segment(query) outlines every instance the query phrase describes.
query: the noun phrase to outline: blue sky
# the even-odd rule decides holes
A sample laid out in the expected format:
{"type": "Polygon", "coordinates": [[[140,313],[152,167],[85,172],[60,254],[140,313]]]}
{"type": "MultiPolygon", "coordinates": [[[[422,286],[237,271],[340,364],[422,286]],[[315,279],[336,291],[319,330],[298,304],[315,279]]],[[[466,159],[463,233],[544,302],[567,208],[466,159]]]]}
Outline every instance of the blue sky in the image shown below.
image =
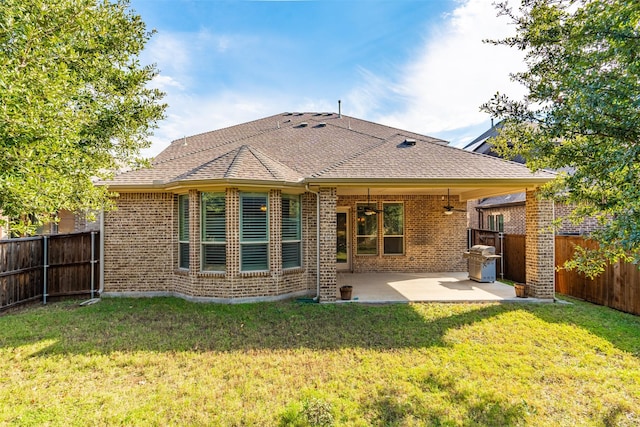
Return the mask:
{"type": "Polygon", "coordinates": [[[521,97],[523,90],[509,79],[508,73],[523,69],[522,56],[517,51],[481,43],[483,39],[505,37],[513,32],[505,18],[497,18],[493,0],[394,0],[254,1],[188,0],[131,0],[131,6],[156,33],[149,42],[141,58],[143,63],[156,63],[161,73],[152,84],[167,93],[167,118],[159,124],[146,155],[155,155],[175,139],[287,111],[337,111],[337,100],[341,100],[344,114],[442,138],[457,146],[468,142],[488,128],[491,119],[478,107],[497,91],[521,97]]]}

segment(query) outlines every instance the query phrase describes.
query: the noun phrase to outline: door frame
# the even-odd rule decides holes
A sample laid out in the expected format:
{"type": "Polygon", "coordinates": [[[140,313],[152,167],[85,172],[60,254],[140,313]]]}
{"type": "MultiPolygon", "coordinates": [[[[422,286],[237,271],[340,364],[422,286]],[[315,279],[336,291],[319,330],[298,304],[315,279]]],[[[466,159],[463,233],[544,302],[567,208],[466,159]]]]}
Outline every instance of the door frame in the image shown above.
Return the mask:
{"type": "MultiPolygon", "coordinates": [[[[351,260],[351,239],[351,231],[350,212],[350,208],[346,207],[338,207],[336,210],[336,215],[341,214],[346,214],[345,226],[346,224],[346,241],[347,259],[347,263],[338,263],[336,260],[336,271],[350,271],[352,263],[351,260]]],[[[337,228],[336,230],[336,240],[337,238],[337,228]]],[[[337,253],[337,247],[336,250],[337,253]]]]}

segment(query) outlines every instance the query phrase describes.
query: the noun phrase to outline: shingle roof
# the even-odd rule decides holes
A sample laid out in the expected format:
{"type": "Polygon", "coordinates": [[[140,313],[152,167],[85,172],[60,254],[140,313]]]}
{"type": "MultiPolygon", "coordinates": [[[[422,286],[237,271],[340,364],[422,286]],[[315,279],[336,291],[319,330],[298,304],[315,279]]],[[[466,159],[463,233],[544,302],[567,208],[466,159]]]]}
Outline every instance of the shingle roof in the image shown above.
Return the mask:
{"type": "Polygon", "coordinates": [[[333,180],[399,179],[416,180],[443,179],[530,179],[534,177],[553,178],[553,174],[541,173],[534,175],[523,165],[449,146],[442,140],[334,113],[284,113],[246,123],[173,141],[152,163],[152,168],[122,173],[106,184],[116,187],[125,186],[142,186],[206,180],[241,180],[293,183],[333,180]],[[415,145],[407,144],[404,140],[415,140],[415,145]]]}

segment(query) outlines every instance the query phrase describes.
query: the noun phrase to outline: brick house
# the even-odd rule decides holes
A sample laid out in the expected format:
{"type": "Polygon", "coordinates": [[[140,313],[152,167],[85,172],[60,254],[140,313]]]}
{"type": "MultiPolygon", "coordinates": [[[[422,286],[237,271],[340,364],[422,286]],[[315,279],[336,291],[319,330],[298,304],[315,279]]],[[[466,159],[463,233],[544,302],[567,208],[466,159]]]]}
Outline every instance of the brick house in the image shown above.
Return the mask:
{"type": "MultiPolygon", "coordinates": [[[[470,228],[487,230],[500,231],[510,234],[526,234],[525,201],[526,201],[525,192],[513,194],[482,198],[468,201],[467,207],[470,215],[469,224],[470,228]]],[[[503,123],[499,122],[465,146],[464,150],[495,157],[499,156],[492,149],[491,138],[496,137],[503,123]]],[[[600,226],[594,217],[588,217],[578,224],[574,224],[565,219],[555,231],[559,235],[578,234],[587,234],[600,226]]],[[[555,218],[567,217],[573,209],[572,205],[555,204],[553,208],[555,218]]],[[[513,161],[524,164],[525,160],[518,155],[513,161]]]]}
{"type": "MultiPolygon", "coordinates": [[[[104,261],[103,290],[105,295],[175,295],[190,299],[223,302],[244,302],[312,295],[324,302],[337,299],[337,271],[366,272],[374,271],[437,272],[466,271],[467,265],[461,254],[466,249],[467,199],[527,191],[527,226],[536,231],[553,219],[548,202],[536,200],[534,189],[554,176],[549,173],[532,174],[524,165],[451,147],[438,139],[334,113],[285,113],[234,126],[177,140],[155,158],[151,168],[123,173],[104,185],[118,193],[117,209],[103,215],[104,261]]],[[[553,260],[548,233],[531,233],[528,279],[532,296],[553,298],[553,260]]]]}

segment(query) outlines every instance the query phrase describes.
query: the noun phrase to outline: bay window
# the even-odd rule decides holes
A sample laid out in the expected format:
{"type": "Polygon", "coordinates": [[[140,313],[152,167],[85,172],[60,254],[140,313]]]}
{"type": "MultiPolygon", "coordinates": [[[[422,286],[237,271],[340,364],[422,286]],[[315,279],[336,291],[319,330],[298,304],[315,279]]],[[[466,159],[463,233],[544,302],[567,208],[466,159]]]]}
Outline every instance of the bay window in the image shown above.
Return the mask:
{"type": "Polygon", "coordinates": [[[241,193],[240,198],[240,260],[241,271],[269,271],[269,252],[268,248],[269,244],[268,198],[268,194],[241,193]]]}
{"type": "Polygon", "coordinates": [[[179,268],[184,269],[189,269],[189,195],[180,195],[178,198],[178,229],[179,252],[178,256],[179,260],[179,268]]]}
{"type": "Polygon", "coordinates": [[[301,211],[300,196],[288,195],[282,195],[282,224],[281,228],[282,238],[282,267],[285,268],[301,267],[301,211]]]}
{"type": "Polygon", "coordinates": [[[225,193],[202,193],[201,196],[201,259],[201,269],[204,271],[226,271],[226,222],[225,193]]]}

